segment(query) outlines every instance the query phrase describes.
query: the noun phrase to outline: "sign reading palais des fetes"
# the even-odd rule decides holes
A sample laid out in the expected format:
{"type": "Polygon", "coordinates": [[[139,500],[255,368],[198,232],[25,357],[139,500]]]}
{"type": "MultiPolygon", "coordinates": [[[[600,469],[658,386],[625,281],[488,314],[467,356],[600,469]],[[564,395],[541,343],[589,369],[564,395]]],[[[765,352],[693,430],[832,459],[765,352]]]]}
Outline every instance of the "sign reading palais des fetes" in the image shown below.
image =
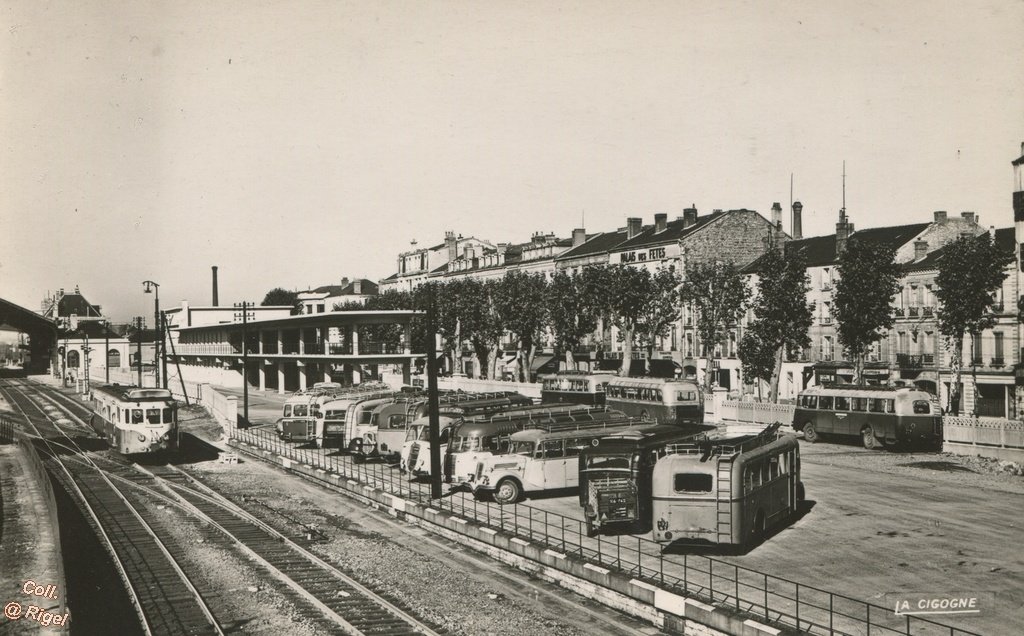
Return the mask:
{"type": "Polygon", "coordinates": [[[656,261],[678,257],[680,253],[680,249],[678,243],[664,245],[642,249],[625,251],[618,254],[620,263],[632,263],[656,261]]]}

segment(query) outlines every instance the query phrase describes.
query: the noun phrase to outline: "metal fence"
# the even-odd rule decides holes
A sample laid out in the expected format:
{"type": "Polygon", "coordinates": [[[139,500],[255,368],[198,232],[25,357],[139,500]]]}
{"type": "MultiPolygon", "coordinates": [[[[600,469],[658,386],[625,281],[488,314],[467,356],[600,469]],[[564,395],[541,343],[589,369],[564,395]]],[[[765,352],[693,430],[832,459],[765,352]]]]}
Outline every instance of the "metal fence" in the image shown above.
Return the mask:
{"type": "Polygon", "coordinates": [[[14,442],[14,424],[10,419],[4,416],[0,416],[0,443],[8,444],[14,442]]]}
{"type": "Polygon", "coordinates": [[[411,482],[392,468],[379,463],[356,464],[346,457],[331,450],[298,447],[280,440],[272,430],[251,429],[234,431],[233,437],[288,458],[378,488],[384,491],[506,532],[564,554],[571,555],[671,591],[812,634],[849,634],[921,636],[936,634],[975,636],[972,632],[945,625],[917,616],[895,615],[891,609],[704,555],[664,553],[662,544],[638,536],[587,537],[584,521],[524,504],[502,505],[476,499],[464,492],[453,493],[439,499],[431,499],[427,485],[411,482]]]}

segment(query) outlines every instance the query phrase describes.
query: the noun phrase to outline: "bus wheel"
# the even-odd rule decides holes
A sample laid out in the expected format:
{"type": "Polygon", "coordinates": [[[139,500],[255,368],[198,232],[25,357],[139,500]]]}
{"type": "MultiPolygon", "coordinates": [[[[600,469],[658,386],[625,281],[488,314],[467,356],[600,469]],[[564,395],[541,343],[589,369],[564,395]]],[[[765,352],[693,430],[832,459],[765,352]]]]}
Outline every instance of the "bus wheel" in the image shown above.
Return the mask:
{"type": "Polygon", "coordinates": [[[818,433],[815,429],[813,423],[808,422],[803,426],[804,440],[810,443],[815,443],[819,441],[820,437],[818,433]]]}
{"type": "Polygon", "coordinates": [[[864,447],[869,450],[875,450],[881,448],[882,445],[876,437],[871,427],[867,426],[861,431],[864,447]]]}
{"type": "Polygon", "coordinates": [[[805,499],[805,488],[802,482],[798,482],[796,490],[796,497],[798,503],[802,503],[805,499]]]}
{"type": "Polygon", "coordinates": [[[517,482],[509,477],[499,482],[494,492],[494,500],[499,504],[509,504],[517,502],[521,495],[521,488],[517,482]]]}

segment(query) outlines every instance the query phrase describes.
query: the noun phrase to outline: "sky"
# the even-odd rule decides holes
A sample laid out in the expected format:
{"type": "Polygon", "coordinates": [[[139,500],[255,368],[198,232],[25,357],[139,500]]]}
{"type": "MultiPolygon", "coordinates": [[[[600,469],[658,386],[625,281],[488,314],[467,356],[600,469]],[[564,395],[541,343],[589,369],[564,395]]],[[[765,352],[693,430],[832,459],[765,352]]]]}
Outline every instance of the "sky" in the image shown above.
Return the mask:
{"type": "Polygon", "coordinates": [[[692,203],[702,215],[716,209],[749,208],[768,216],[774,200],[789,210],[791,174],[794,196],[804,204],[804,236],[832,233],[843,198],[844,160],[846,209],[857,228],[929,221],[934,210],[977,212],[983,225],[1011,226],[1012,167],[1024,138],[1024,1],[785,2],[392,2],[176,0],[155,2],[0,0],[0,297],[33,309],[48,292],[76,287],[115,321],[152,313],[152,295],[143,295],[142,280],[159,282],[162,306],[210,304],[210,266],[219,266],[220,302],[257,301],[272,287],[303,289],[355,277],[384,278],[395,271],[398,252],[443,241],[445,230],[496,242],[524,242],[537,230],[567,237],[580,225],[590,232],[615,230],[629,217],[677,216],[692,203]]]}

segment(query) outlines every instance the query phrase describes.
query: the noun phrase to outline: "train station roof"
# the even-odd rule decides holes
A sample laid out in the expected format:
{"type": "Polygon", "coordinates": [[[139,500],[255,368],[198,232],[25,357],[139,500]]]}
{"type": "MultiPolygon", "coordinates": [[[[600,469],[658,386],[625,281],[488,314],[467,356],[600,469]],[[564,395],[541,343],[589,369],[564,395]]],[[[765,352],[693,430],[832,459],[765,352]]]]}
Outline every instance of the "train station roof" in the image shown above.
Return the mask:
{"type": "Polygon", "coordinates": [[[16,330],[28,333],[56,333],[57,326],[55,321],[43,316],[36,312],[25,308],[4,299],[0,298],[0,326],[6,326],[16,330]]]}
{"type": "MultiPolygon", "coordinates": [[[[352,325],[387,324],[406,324],[418,317],[424,316],[425,312],[414,310],[341,310],[320,313],[296,315],[284,317],[254,320],[249,320],[244,327],[250,330],[269,329],[291,329],[321,327],[336,327],[352,325]]],[[[171,327],[171,329],[183,333],[197,333],[205,331],[241,331],[244,325],[239,316],[234,321],[190,327],[171,327]]]]}

